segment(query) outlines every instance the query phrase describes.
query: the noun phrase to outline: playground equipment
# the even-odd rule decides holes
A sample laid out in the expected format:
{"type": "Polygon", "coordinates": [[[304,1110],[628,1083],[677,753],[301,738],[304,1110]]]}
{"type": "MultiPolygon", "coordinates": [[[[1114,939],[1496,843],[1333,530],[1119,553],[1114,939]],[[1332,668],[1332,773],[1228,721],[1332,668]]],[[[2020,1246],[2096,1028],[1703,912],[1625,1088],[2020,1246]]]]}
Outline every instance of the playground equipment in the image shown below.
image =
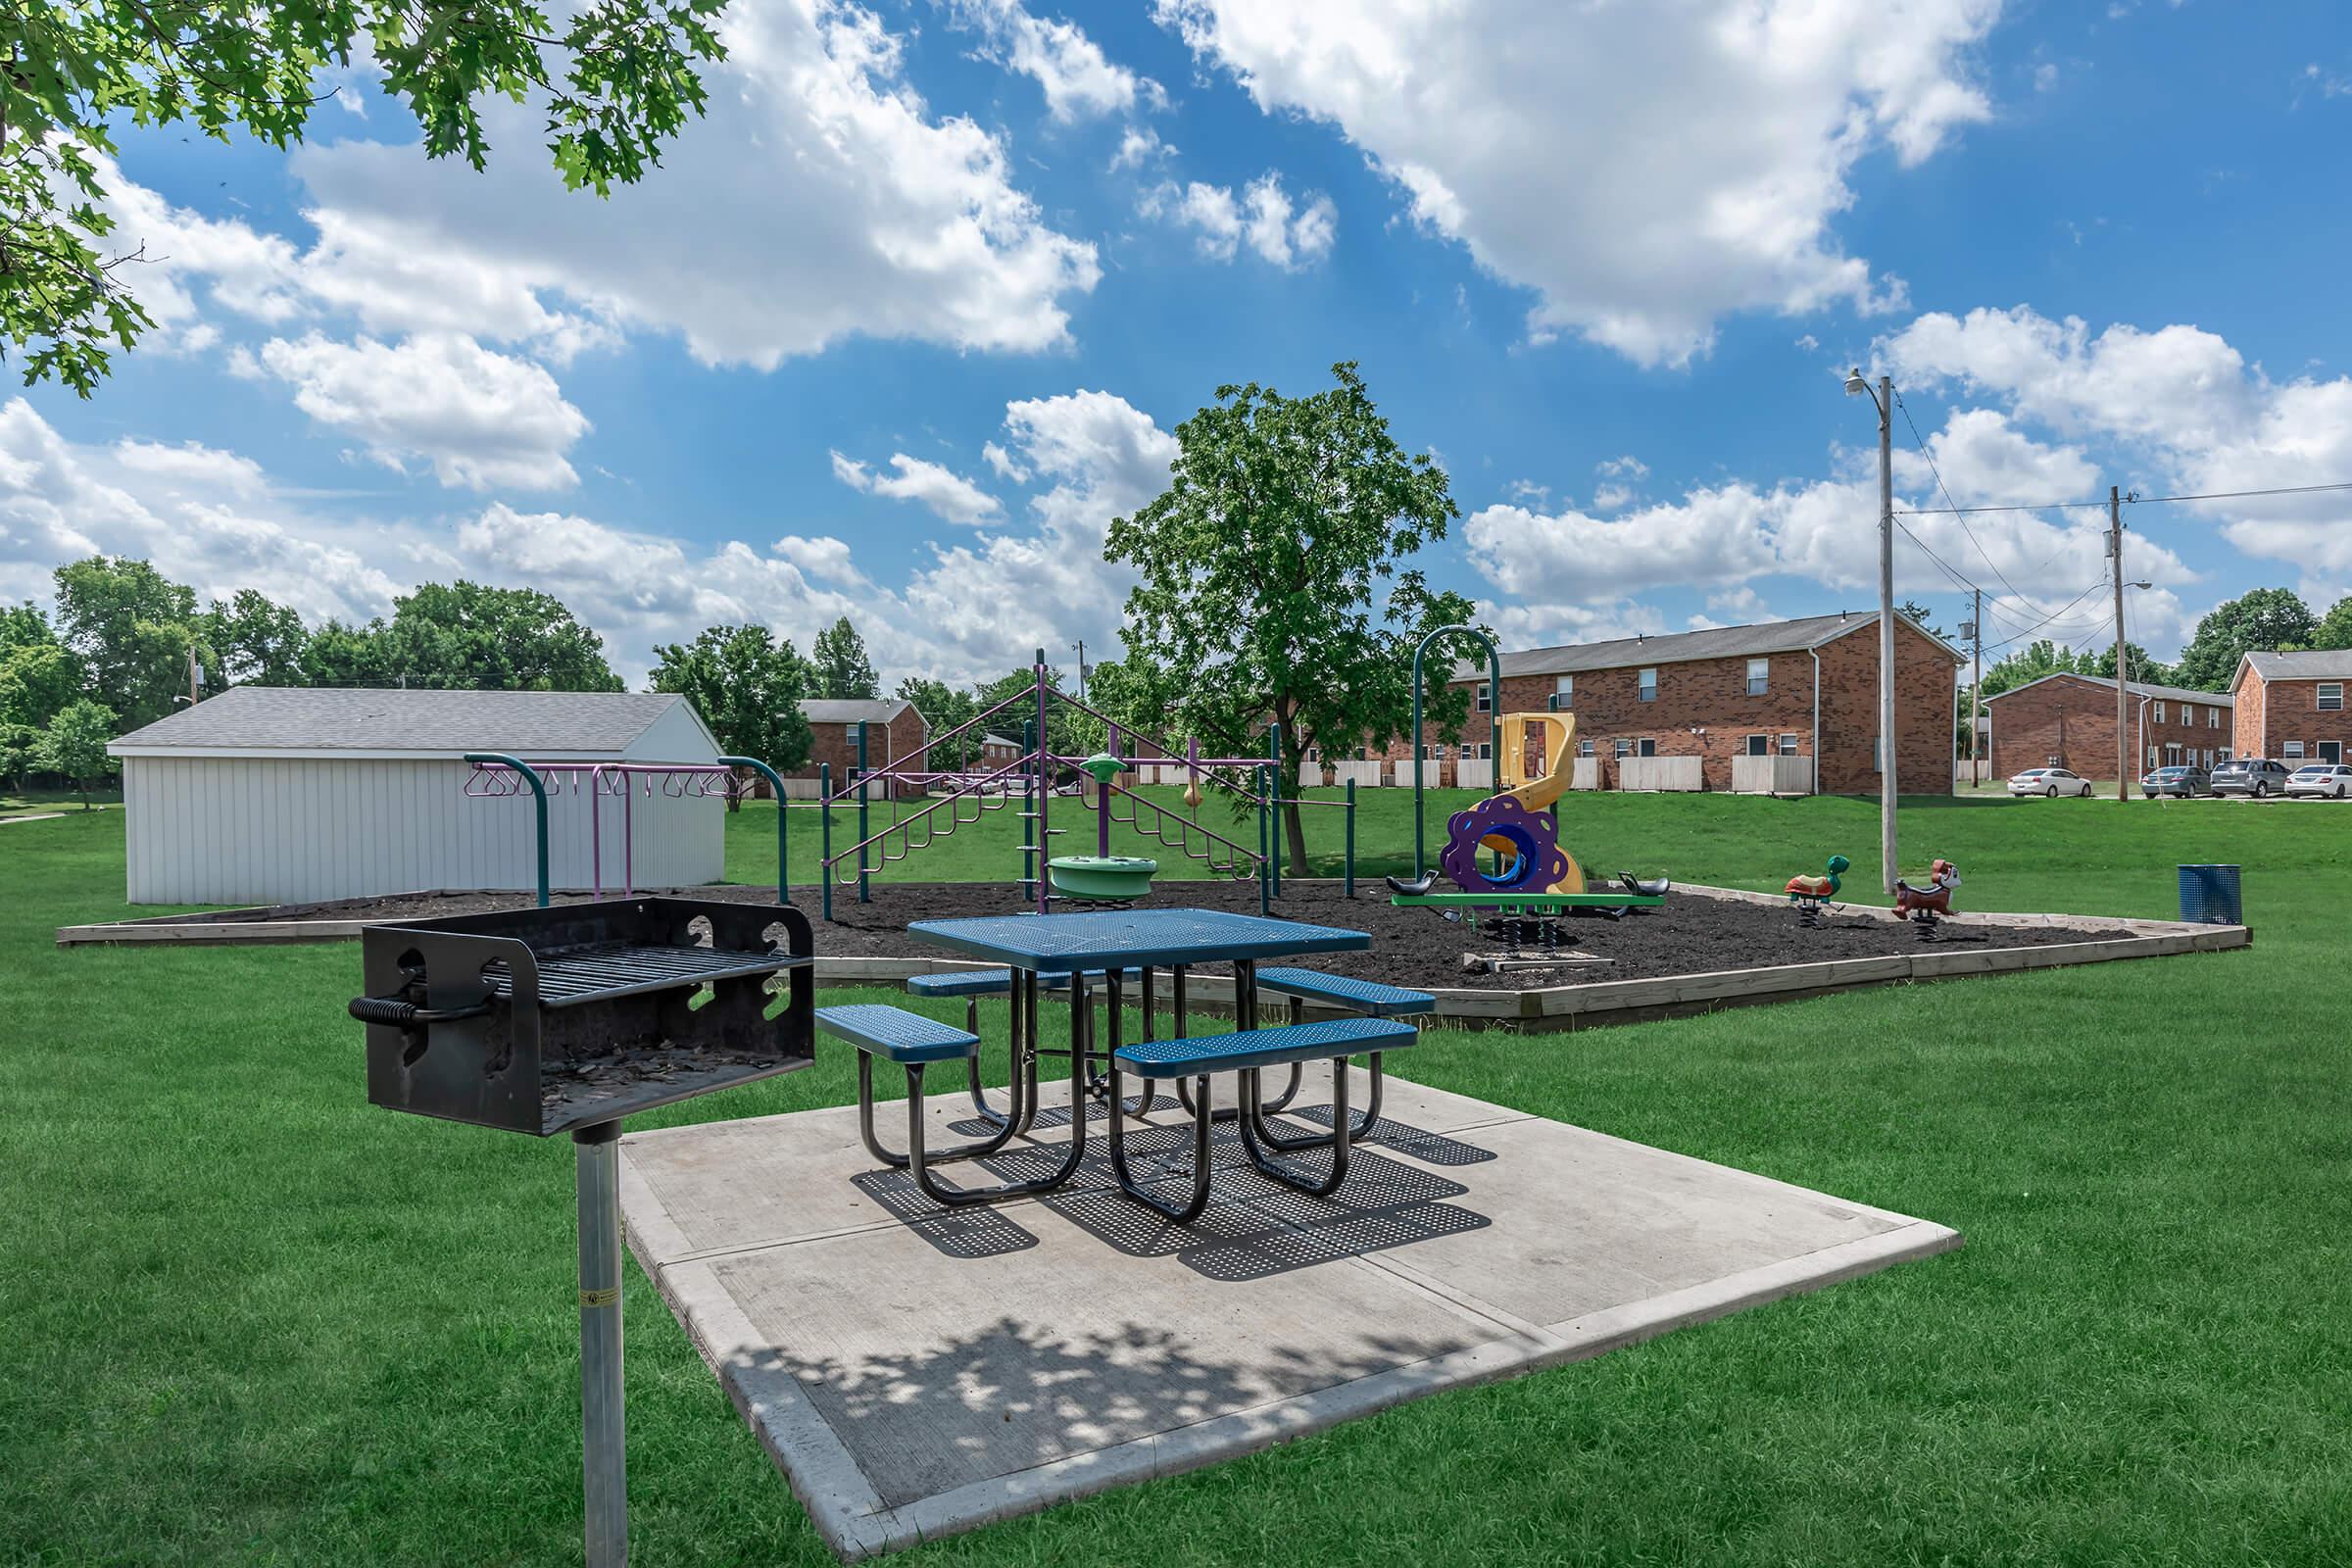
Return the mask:
{"type": "Polygon", "coordinates": [[[1942,918],[1952,913],[1951,899],[1961,880],[1955,866],[1949,860],[1938,858],[1933,861],[1929,883],[1926,887],[1916,887],[1899,878],[1895,882],[1895,914],[1912,922],[1921,941],[1931,942],[1940,940],[1936,928],[1942,918]]]}
{"type": "Polygon", "coordinates": [[[1800,924],[1809,927],[1817,926],[1823,905],[1840,892],[1842,873],[1850,868],[1851,862],[1843,855],[1833,855],[1827,862],[1826,875],[1800,874],[1789,879],[1784,889],[1790,903],[1798,911],[1800,924]]]}
{"type": "MultiPolygon", "coordinates": [[[[735,770],[754,770],[769,782],[781,808],[782,782],[768,764],[751,758],[723,757],[714,764],[527,761],[505,753],[463,754],[472,769],[463,788],[466,798],[508,800],[529,790],[535,801],[537,905],[545,908],[550,903],[550,797],[586,795],[589,801],[592,891],[600,899],[604,896],[602,809],[606,799],[617,799],[622,811],[621,865],[624,897],[634,897],[634,801],[641,794],[650,798],[657,789],[668,798],[731,800],[746,792],[735,770]]],[[[779,808],[777,896],[780,903],[789,902],[783,813],[779,808]]]]}
{"type": "Polygon", "coordinates": [[[1354,788],[1339,802],[1286,798],[1279,781],[1280,726],[1269,726],[1267,753],[1252,757],[1201,757],[1197,741],[1186,745],[1180,761],[1172,746],[1127,728],[1054,686],[1039,648],[1029,683],[885,768],[868,769],[864,725],[853,726],[857,759],[852,777],[836,792],[829,764],[819,768],[820,880],[823,917],[830,919],[835,889],[857,887],[858,903],[870,902],[870,875],[991,812],[1013,807],[1022,825],[1018,883],[1023,900],[1045,913],[1056,899],[1139,898],[1161,861],[1109,856],[1110,828],[1121,825],[1222,877],[1258,880],[1261,911],[1281,893],[1282,849],[1273,814],[1287,805],[1346,809],[1344,875],[1348,897],[1353,894],[1354,788]],[[1053,825],[1053,807],[1062,775],[1075,770],[1095,779],[1096,857],[1054,857],[1050,840],[1070,830],[1053,825]],[[1022,755],[994,768],[938,768],[929,764],[946,744],[995,719],[1007,725],[1015,715],[1023,722],[1022,755]],[[1135,764],[1122,749],[1137,742],[1156,750],[1151,765],[1185,770],[1188,815],[1162,807],[1117,780],[1135,764]],[[1055,754],[1050,741],[1054,703],[1103,725],[1106,747],[1089,758],[1055,754]],[[1205,787],[1257,815],[1258,844],[1254,850],[1199,819],[1205,787]],[[869,816],[872,788],[904,783],[928,792],[918,808],[903,814],[893,799],[891,824],[874,830],[869,816]],[[832,808],[853,803],[858,812],[857,840],[837,853],[832,844],[832,808]]]}

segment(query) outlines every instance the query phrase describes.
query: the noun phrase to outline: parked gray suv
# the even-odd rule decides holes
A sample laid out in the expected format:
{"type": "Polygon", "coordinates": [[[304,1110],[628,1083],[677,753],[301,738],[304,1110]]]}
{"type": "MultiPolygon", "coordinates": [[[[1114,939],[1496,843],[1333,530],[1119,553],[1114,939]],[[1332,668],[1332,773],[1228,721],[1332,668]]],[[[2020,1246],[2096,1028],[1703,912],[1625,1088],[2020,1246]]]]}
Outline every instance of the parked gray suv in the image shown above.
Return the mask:
{"type": "Polygon", "coordinates": [[[2231,759],[2217,764],[2210,776],[2210,787],[2214,794],[2221,796],[2238,795],[2258,799],[2280,793],[2291,773],[2283,763],[2270,759],[2231,759]]]}

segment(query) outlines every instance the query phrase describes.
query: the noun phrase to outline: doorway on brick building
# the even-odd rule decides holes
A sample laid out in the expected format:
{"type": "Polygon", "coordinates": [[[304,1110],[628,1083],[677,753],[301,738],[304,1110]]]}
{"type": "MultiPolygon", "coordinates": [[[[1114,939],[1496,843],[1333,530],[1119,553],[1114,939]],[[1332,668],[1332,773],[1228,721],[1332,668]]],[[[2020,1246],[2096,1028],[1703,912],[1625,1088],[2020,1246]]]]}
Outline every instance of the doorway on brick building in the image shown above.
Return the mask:
{"type": "Polygon", "coordinates": [[[2317,745],[2317,760],[2322,762],[2330,763],[2337,763],[2342,760],[2340,743],[2335,741],[2319,741],[2317,745]]]}

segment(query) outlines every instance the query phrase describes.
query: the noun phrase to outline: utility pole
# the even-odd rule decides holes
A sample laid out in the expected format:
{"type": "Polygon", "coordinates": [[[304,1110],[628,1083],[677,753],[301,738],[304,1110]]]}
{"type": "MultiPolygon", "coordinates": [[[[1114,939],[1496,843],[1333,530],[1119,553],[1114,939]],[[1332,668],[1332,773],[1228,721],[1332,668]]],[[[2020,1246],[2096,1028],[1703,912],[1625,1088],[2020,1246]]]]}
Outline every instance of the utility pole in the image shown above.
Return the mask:
{"type": "Polygon", "coordinates": [[[1983,782],[1980,750],[1982,661],[1982,589],[1973,589],[1972,618],[1969,627],[1973,648],[1973,662],[1970,741],[1969,754],[1972,765],[1971,787],[1983,782]]]}
{"type": "Polygon", "coordinates": [[[1883,890],[1891,894],[1899,874],[1896,816],[1897,780],[1894,677],[1895,643],[1892,554],[1893,520],[1891,478],[1891,376],[1882,375],[1878,383],[1881,520],[1880,543],[1881,612],[1880,640],[1880,720],[1883,890]]]}
{"type": "Polygon", "coordinates": [[[1881,374],[1875,390],[1856,367],[1842,384],[1847,396],[1872,395],[1879,417],[1880,492],[1880,576],[1881,580],[1878,765],[1881,783],[1883,890],[1891,894],[1898,876],[1897,864],[1894,656],[1895,643],[1892,560],[1893,517],[1891,468],[1891,431],[1892,394],[1890,375],[1881,374]]]}
{"type": "Polygon", "coordinates": [[[1078,669],[1079,699],[1082,704],[1087,701],[1087,668],[1085,655],[1085,643],[1081,638],[1073,645],[1078,658],[1078,669]]]}
{"type": "Polygon", "coordinates": [[[200,686],[200,671],[195,646],[191,644],[188,650],[188,670],[189,688],[188,701],[192,708],[199,700],[200,686]]]}
{"type": "Polygon", "coordinates": [[[2124,579],[2121,549],[2120,486],[2110,486],[2110,525],[2107,547],[2112,576],[2115,628],[2116,712],[2118,773],[2116,796],[2119,802],[2129,800],[2132,770],[2129,764],[2129,738],[2127,732],[2127,685],[2129,673],[2126,664],[2124,604],[2124,579]]]}

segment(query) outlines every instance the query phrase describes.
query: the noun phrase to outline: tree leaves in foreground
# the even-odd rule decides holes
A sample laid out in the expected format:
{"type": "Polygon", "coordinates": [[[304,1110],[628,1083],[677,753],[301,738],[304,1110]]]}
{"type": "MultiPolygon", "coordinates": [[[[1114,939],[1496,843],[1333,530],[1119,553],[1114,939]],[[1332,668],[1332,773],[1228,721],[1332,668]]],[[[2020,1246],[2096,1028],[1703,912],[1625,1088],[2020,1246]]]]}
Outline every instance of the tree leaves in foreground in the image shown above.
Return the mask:
{"type": "Polygon", "coordinates": [[[323,71],[351,66],[356,49],[382,70],[382,90],[415,115],[428,158],[459,156],[480,171],[490,151],[480,106],[495,97],[535,104],[544,114],[548,149],[567,187],[607,194],[614,182],[634,182],[706,99],[698,66],[725,56],[712,26],[726,0],[597,0],[552,16],[527,0],[477,0],[464,7],[394,0],[28,0],[10,9],[0,81],[0,356],[16,351],[27,384],[52,376],[87,398],[109,369],[112,350],[129,350],[152,321],[125,280],[141,250],[122,247],[104,203],[100,161],[115,154],[115,130],[187,123],[225,143],[239,130],[278,149],[302,141],[323,71]]]}
{"type": "MultiPolygon", "coordinates": [[[[1131,687],[1172,695],[1169,729],[1198,735],[1205,747],[1236,756],[1262,750],[1268,720],[1282,724],[1283,779],[1297,781],[1304,753],[1383,744],[1410,727],[1412,644],[1427,628],[1471,617],[1473,606],[1457,594],[1433,592],[1409,560],[1458,515],[1445,473],[1426,453],[1407,457],[1391,436],[1352,363],[1334,366],[1335,387],[1298,400],[1254,384],[1219,387],[1215,402],[1176,427],[1180,447],[1169,489],[1132,515],[1111,521],[1105,558],[1132,564],[1141,579],[1128,597],[1123,641],[1131,687]]],[[[1452,692],[1440,704],[1435,728],[1458,732],[1466,697],[1452,692]]],[[[1291,857],[1304,863],[1303,825],[1295,805],[1286,813],[1291,857]]]]}
{"type": "MultiPolygon", "coordinates": [[[[685,695],[711,729],[724,754],[757,758],[782,772],[799,768],[808,760],[811,732],[801,706],[813,672],[787,640],[775,638],[766,626],[756,624],[707,627],[691,644],[657,645],[650,689],[685,695]]],[[[729,809],[739,809],[739,801],[730,797],[729,809]]]]}

